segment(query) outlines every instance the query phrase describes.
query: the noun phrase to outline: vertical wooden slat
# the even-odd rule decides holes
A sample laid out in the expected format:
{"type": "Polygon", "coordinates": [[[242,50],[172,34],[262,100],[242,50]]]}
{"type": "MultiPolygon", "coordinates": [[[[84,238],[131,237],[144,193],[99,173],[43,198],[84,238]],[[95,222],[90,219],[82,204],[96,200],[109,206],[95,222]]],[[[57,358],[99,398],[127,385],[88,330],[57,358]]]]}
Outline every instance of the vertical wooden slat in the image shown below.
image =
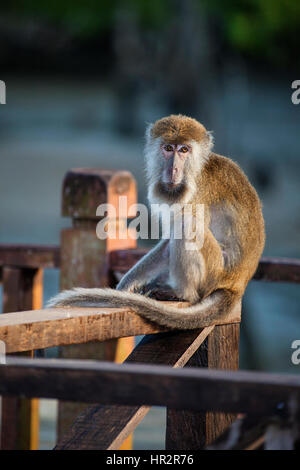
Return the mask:
{"type": "MultiPolygon", "coordinates": [[[[208,339],[208,367],[215,369],[238,370],[239,362],[239,340],[240,324],[229,324],[227,325],[221,325],[216,327],[208,339]]],[[[235,418],[234,415],[223,413],[216,413],[208,412],[206,415],[206,445],[211,444],[217,437],[223,433],[228,426],[232,423],[235,418]]]]}
{"type": "MultiPolygon", "coordinates": [[[[110,286],[112,281],[108,261],[108,254],[111,250],[132,248],[136,247],[136,240],[130,238],[127,227],[128,209],[132,204],[136,203],[136,187],[134,179],[129,172],[92,169],[75,169],[67,173],[63,186],[63,215],[71,217],[73,222],[73,228],[62,230],[61,239],[61,279],[60,286],[62,290],[74,287],[89,287],[110,286]],[[100,219],[96,217],[97,207],[101,204],[111,204],[116,210],[116,214],[120,219],[119,226],[123,228],[121,236],[114,239],[108,238],[104,240],[97,239],[96,228],[100,219]],[[127,208],[119,208],[119,196],[127,197],[127,208]]],[[[119,361],[126,353],[120,349],[131,351],[134,346],[134,338],[122,339],[118,349],[116,340],[102,343],[66,346],[60,348],[60,357],[77,359],[82,358],[108,360],[114,360],[117,351],[119,361]]],[[[58,436],[62,436],[85,406],[84,404],[60,402],[58,420],[58,436]]]]}
{"type": "MultiPolygon", "coordinates": [[[[211,443],[232,423],[234,416],[229,414],[206,412],[207,413],[198,412],[180,411],[171,409],[167,409],[166,446],[166,450],[198,450],[203,448],[211,443]]],[[[186,367],[207,367],[217,369],[224,369],[237,370],[239,358],[239,324],[229,324],[225,325],[215,326],[214,330],[210,333],[206,340],[188,362],[186,367]]]]}
{"type": "MultiPolygon", "coordinates": [[[[39,403],[38,399],[26,399],[8,398],[4,397],[2,403],[1,449],[5,450],[26,449],[34,450],[38,448],[39,442],[39,403]]],[[[7,313],[17,311],[40,309],[42,308],[43,287],[43,270],[39,269],[23,268],[18,268],[6,266],[3,269],[3,312],[7,313]]],[[[35,351],[29,351],[22,354],[33,357],[35,351]]]]}

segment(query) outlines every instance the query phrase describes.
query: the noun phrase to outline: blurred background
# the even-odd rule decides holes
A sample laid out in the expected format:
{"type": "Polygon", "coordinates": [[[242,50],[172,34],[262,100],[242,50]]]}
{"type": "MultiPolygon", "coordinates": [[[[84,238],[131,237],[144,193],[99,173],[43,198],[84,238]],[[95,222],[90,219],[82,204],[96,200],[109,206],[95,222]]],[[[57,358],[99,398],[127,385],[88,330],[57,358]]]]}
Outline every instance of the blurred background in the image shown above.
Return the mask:
{"type": "MultiPolygon", "coordinates": [[[[299,49],[300,3],[295,0],[99,0],[19,1],[0,2],[0,80],[6,81],[7,105],[0,105],[0,243],[58,244],[60,231],[71,223],[60,215],[61,185],[65,172],[71,167],[96,167],[126,169],[132,172],[138,183],[140,202],[146,202],[143,156],[143,135],[146,124],[170,113],[183,113],[195,117],[214,133],[216,151],[232,158],[240,164],[257,190],[263,202],[267,236],[265,256],[300,257],[300,198],[299,194],[300,146],[299,135],[300,107],[291,103],[292,82],[300,77],[299,49]]],[[[299,373],[299,367],[291,363],[291,342],[300,338],[300,291],[296,285],[258,283],[254,281],[249,284],[244,300],[241,340],[241,368],[271,371],[299,373]]],[[[135,448],[158,448],[162,444],[164,412],[155,408],[141,425],[135,436],[135,448]]],[[[50,448],[55,439],[53,421],[55,402],[43,401],[42,418],[41,448],[50,448]]],[[[58,272],[48,270],[45,275],[45,301],[59,290],[58,272]]]]}

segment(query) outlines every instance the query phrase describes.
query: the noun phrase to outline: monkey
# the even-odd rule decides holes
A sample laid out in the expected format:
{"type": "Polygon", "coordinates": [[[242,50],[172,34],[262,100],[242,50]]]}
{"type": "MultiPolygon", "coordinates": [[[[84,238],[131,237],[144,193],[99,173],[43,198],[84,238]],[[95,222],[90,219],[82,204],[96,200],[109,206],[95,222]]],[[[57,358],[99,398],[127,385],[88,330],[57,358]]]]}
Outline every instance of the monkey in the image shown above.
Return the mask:
{"type": "Polygon", "coordinates": [[[188,204],[191,208],[194,219],[197,205],[202,205],[203,209],[202,225],[203,237],[199,240],[193,235],[193,250],[187,249],[187,236],[175,238],[173,224],[169,238],[164,238],[125,274],[115,289],[105,288],[77,288],[60,293],[49,302],[48,307],[64,307],[68,306],[97,307],[105,305],[124,307],[128,307],[149,321],[171,329],[189,329],[202,328],[226,317],[231,308],[241,299],[248,283],[254,274],[264,247],[265,239],[264,221],[261,202],[255,190],[242,170],[232,159],[213,152],[213,135],[196,119],[179,114],[165,117],[148,126],[146,130],[145,156],[148,187],[148,199],[151,204],[167,204],[168,208],[176,203],[177,215],[182,213],[188,204]],[[175,293],[176,297],[189,302],[189,306],[180,308],[163,303],[149,296],[157,286],[165,286],[175,293]]]}

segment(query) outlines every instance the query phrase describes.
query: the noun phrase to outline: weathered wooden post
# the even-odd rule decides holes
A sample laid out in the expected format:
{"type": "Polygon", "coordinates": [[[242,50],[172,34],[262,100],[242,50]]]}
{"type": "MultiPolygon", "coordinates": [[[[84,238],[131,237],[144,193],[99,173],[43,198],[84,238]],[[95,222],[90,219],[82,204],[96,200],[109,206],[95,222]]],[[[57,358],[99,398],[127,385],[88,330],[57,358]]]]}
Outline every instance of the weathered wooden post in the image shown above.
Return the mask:
{"type": "MultiPolygon", "coordinates": [[[[34,450],[38,448],[39,438],[39,418],[38,399],[26,399],[10,397],[3,397],[2,402],[1,445],[1,450],[34,450]]],[[[43,297],[43,269],[18,267],[8,265],[3,267],[2,277],[3,287],[3,312],[6,313],[27,310],[41,309],[43,297]]],[[[33,357],[34,351],[30,351],[21,354],[33,357]]]]}
{"type": "MultiPolygon", "coordinates": [[[[234,416],[224,413],[208,412],[204,413],[200,412],[180,411],[171,409],[167,409],[166,446],[166,450],[199,450],[210,444],[232,423],[234,416]]],[[[240,326],[239,321],[231,324],[215,326],[212,331],[187,363],[186,367],[206,367],[216,369],[220,369],[237,370],[239,362],[239,332],[240,326]]],[[[239,317],[240,305],[235,308],[237,318],[239,317]]],[[[190,393],[187,389],[186,394],[190,393]]]]}
{"type": "MultiPolygon", "coordinates": [[[[112,286],[114,281],[109,270],[108,253],[116,249],[127,249],[136,247],[136,240],[130,237],[127,227],[127,218],[133,215],[128,212],[131,205],[136,203],[136,184],[132,175],[127,171],[92,169],[74,169],[67,173],[63,182],[62,205],[62,215],[72,218],[72,227],[61,231],[61,277],[60,286],[62,290],[74,287],[89,287],[112,286]],[[109,237],[105,241],[98,238],[96,232],[96,226],[100,219],[96,214],[97,209],[100,204],[111,204],[116,210],[116,225],[119,230],[116,234],[116,238],[109,237]],[[126,198],[126,204],[119,205],[120,196],[126,198]]],[[[64,346],[60,348],[60,357],[69,358],[83,358],[103,360],[114,360],[123,361],[134,345],[134,338],[127,338],[117,341],[108,341],[104,343],[93,343],[81,345],[64,346]]],[[[85,405],[72,403],[59,402],[58,436],[62,436],[85,405]]]]}

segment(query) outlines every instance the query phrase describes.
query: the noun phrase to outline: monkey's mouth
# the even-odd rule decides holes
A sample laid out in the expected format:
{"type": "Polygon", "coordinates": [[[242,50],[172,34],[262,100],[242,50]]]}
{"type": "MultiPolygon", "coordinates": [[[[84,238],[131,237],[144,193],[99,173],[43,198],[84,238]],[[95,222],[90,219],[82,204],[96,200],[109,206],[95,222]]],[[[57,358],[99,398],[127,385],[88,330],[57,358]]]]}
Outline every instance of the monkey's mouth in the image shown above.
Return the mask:
{"type": "Polygon", "coordinates": [[[158,196],[160,195],[175,200],[179,199],[183,197],[187,190],[187,187],[184,181],[181,182],[177,184],[171,183],[167,183],[160,181],[159,181],[156,186],[155,191],[158,196]]]}
{"type": "Polygon", "coordinates": [[[163,183],[166,187],[168,190],[172,191],[179,187],[181,183],[176,183],[171,182],[167,183],[163,183]]]}

